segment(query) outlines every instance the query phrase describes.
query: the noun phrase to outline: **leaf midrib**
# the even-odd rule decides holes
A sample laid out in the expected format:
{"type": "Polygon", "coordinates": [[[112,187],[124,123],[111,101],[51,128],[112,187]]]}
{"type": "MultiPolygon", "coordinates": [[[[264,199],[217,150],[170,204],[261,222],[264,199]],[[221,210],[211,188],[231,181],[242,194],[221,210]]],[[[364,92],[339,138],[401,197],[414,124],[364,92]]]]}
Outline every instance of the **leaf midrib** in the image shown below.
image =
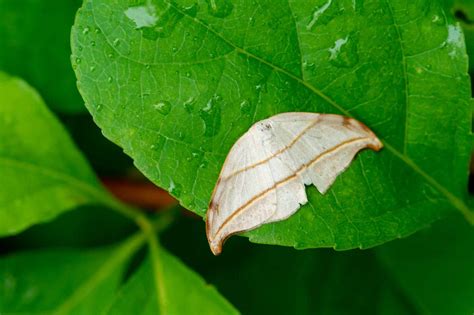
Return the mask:
{"type": "Polygon", "coordinates": [[[28,170],[47,177],[58,180],[67,184],[88,196],[92,197],[92,202],[98,202],[110,208],[135,221],[138,219],[139,213],[125,206],[118,201],[107,192],[99,186],[95,186],[83,180],[81,180],[75,177],[53,169],[38,165],[25,161],[0,156],[0,163],[5,164],[10,164],[10,166],[15,166],[21,169],[28,170]]]}
{"type": "Polygon", "coordinates": [[[136,234],[132,236],[116,249],[112,255],[92,274],[87,278],[84,281],[65,301],[54,310],[54,315],[68,314],[85,298],[104,280],[111,274],[128,258],[139,249],[146,239],[144,233],[140,231],[136,234]]]}
{"type": "Polygon", "coordinates": [[[25,161],[9,158],[4,157],[0,157],[0,163],[12,166],[54,179],[64,182],[88,195],[92,196],[100,200],[104,201],[106,197],[106,193],[97,188],[97,187],[90,184],[77,178],[72,176],[47,167],[41,166],[25,161]]]}
{"type": "Polygon", "coordinates": [[[408,124],[409,104],[408,81],[407,68],[407,64],[402,34],[399,26],[396,21],[393,9],[391,5],[389,0],[385,0],[390,13],[392,17],[393,24],[396,31],[399,43],[400,51],[402,55],[402,69],[404,85],[404,89],[405,109],[404,138],[403,142],[404,146],[403,148],[403,152],[405,155],[407,151],[408,135],[408,124]]]}

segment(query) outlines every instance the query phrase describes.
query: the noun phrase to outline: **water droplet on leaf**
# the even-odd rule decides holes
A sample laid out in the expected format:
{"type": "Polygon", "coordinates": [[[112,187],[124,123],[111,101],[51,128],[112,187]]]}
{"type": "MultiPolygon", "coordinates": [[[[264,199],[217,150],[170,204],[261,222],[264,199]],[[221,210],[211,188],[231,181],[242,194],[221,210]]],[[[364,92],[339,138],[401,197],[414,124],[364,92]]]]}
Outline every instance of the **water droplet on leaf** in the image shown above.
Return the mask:
{"type": "Polygon", "coordinates": [[[171,108],[171,106],[170,102],[166,101],[161,101],[153,105],[154,108],[158,110],[161,114],[166,115],[170,112],[171,108]]]}
{"type": "Polygon", "coordinates": [[[178,198],[181,194],[182,190],[182,186],[180,184],[176,183],[171,179],[170,178],[170,183],[168,189],[168,190],[170,193],[172,195],[178,198]]]}
{"type": "Polygon", "coordinates": [[[130,7],[123,12],[128,18],[134,22],[137,29],[148,27],[153,27],[157,23],[158,19],[156,7],[151,3],[147,3],[149,4],[143,5],[130,7]]]}
{"type": "Polygon", "coordinates": [[[198,150],[194,151],[191,153],[192,157],[196,160],[200,160],[198,161],[202,160],[203,156],[203,152],[201,151],[196,151],[198,150]]]}
{"type": "Polygon", "coordinates": [[[208,5],[208,11],[210,15],[220,18],[224,18],[228,16],[232,13],[233,7],[233,3],[229,0],[206,0],[206,1],[208,5]]]}
{"type": "Polygon", "coordinates": [[[267,80],[263,79],[255,86],[255,88],[258,93],[266,93],[267,91],[266,81],[267,80]]]}
{"type": "Polygon", "coordinates": [[[240,104],[240,109],[242,114],[247,116],[251,114],[253,107],[252,109],[252,104],[247,100],[243,100],[240,104]]]}
{"type": "Polygon", "coordinates": [[[205,125],[205,131],[204,136],[211,137],[215,135],[219,132],[221,125],[221,97],[215,94],[207,103],[205,107],[200,110],[199,114],[205,125]]]}
{"type": "MultiPolygon", "coordinates": [[[[195,4],[185,7],[182,8],[182,9],[186,15],[193,17],[197,17],[196,16],[199,10],[199,6],[198,3],[195,3],[195,4]]],[[[190,33],[186,34],[189,35],[189,34],[190,33]]]]}
{"type": "Polygon", "coordinates": [[[198,167],[202,169],[207,167],[208,166],[208,162],[206,160],[202,160],[204,161],[199,165],[200,166],[198,167]]]}
{"type": "Polygon", "coordinates": [[[432,22],[433,23],[437,25],[445,25],[445,23],[444,18],[438,15],[433,15],[431,20],[432,22]]]}
{"type": "Polygon", "coordinates": [[[149,40],[155,40],[160,37],[166,37],[170,36],[179,21],[183,18],[185,14],[192,16],[196,15],[199,8],[197,4],[187,7],[181,8],[184,14],[170,5],[172,4],[164,4],[160,3],[155,5],[150,2],[145,5],[135,6],[130,7],[123,12],[128,18],[134,22],[136,29],[141,31],[143,37],[149,40]]]}
{"type": "Polygon", "coordinates": [[[333,18],[342,13],[344,9],[341,5],[341,1],[328,0],[323,4],[315,7],[310,16],[309,21],[306,26],[306,30],[311,31],[315,25],[320,24],[326,24],[330,22],[333,18]]]}
{"type": "Polygon", "coordinates": [[[345,37],[346,38],[341,38],[335,41],[334,46],[328,49],[329,53],[329,59],[331,63],[337,67],[352,67],[359,62],[359,58],[357,48],[358,42],[357,38],[355,34],[352,34],[345,37]]]}
{"type": "Polygon", "coordinates": [[[194,105],[195,99],[192,97],[191,97],[187,99],[184,104],[185,109],[190,115],[194,110],[194,105]]]}

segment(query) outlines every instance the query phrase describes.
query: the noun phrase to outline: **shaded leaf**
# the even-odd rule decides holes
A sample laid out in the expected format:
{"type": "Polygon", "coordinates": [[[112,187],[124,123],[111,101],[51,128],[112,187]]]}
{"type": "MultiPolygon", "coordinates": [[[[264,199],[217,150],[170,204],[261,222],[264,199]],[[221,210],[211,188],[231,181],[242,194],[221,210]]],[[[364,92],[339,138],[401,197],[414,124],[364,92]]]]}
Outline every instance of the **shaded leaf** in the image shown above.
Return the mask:
{"type": "Polygon", "coordinates": [[[326,249],[298,251],[283,247],[249,246],[248,242],[238,238],[230,239],[226,250],[217,258],[207,251],[208,246],[205,236],[198,233],[202,227],[196,220],[183,218],[166,232],[163,240],[164,244],[202,275],[207,280],[212,283],[244,314],[368,314],[415,314],[413,303],[386,272],[384,266],[380,264],[372,250],[340,252],[326,249]]]}
{"type": "Polygon", "coordinates": [[[110,245],[124,238],[137,229],[136,224],[121,214],[101,206],[93,205],[80,206],[70,211],[62,213],[52,221],[38,224],[33,226],[19,234],[9,237],[0,239],[0,253],[12,251],[50,248],[52,247],[83,248],[110,245]]]}
{"type": "Polygon", "coordinates": [[[293,1],[287,2],[230,0],[208,3],[152,1],[137,4],[122,0],[87,0],[78,14],[72,31],[73,61],[80,89],[89,110],[107,137],[124,148],[141,171],[158,185],[167,189],[186,207],[203,217],[220,170],[230,146],[255,122],[280,112],[299,111],[342,114],[352,116],[364,123],[385,143],[385,149],[381,153],[363,152],[324,197],[309,187],[308,192],[309,203],[288,220],[265,226],[248,234],[251,241],[299,247],[334,247],[340,249],[372,246],[413,233],[454,209],[462,211],[470,220],[474,218],[465,205],[471,114],[467,59],[461,30],[444,11],[439,1],[293,1]]]}
{"type": "Polygon", "coordinates": [[[143,244],[144,238],[140,236],[133,237],[119,246],[111,248],[86,251],[62,250],[34,251],[15,254],[0,259],[0,297],[0,312],[5,313],[22,313],[87,314],[95,314],[109,303],[118,287],[128,258],[134,252],[143,244]]]}
{"type": "Polygon", "coordinates": [[[472,250],[474,242],[474,231],[470,225],[456,217],[450,217],[449,219],[438,222],[429,230],[423,231],[408,239],[395,241],[378,249],[379,255],[404,291],[410,295],[420,313],[427,314],[472,314],[474,310],[474,251],[472,250]]]}
{"type": "Polygon", "coordinates": [[[153,261],[148,257],[133,276],[124,286],[115,298],[113,303],[107,313],[110,314],[169,314],[238,314],[237,310],[228,302],[212,287],[206,284],[201,277],[189,269],[181,262],[176,258],[160,248],[159,261],[153,261]],[[160,286],[157,290],[153,280],[153,269],[152,264],[159,264],[162,266],[163,278],[159,280],[160,286]],[[158,296],[165,297],[159,307],[158,296]]]}
{"type": "Polygon", "coordinates": [[[60,116],[61,121],[67,129],[71,136],[94,170],[100,176],[113,176],[124,175],[130,172],[131,169],[135,170],[133,167],[133,162],[130,157],[123,153],[123,150],[105,138],[98,127],[93,121],[91,116],[87,113],[80,115],[60,116]]]}
{"type": "Polygon", "coordinates": [[[0,258],[0,313],[24,313],[33,314],[38,313],[71,314],[97,314],[103,312],[114,314],[124,314],[137,313],[140,309],[142,314],[156,314],[159,310],[157,296],[165,297],[165,301],[160,301],[161,305],[166,305],[166,310],[161,314],[234,314],[239,313],[213,288],[205,284],[199,276],[190,270],[176,258],[161,249],[159,256],[159,261],[147,259],[122,287],[122,281],[130,258],[145,242],[144,234],[138,233],[117,246],[88,250],[48,250],[17,253],[0,258]],[[159,281],[162,285],[157,292],[153,279],[152,263],[162,265],[163,273],[159,281]]]}
{"type": "Polygon", "coordinates": [[[111,203],[108,194],[103,190],[81,154],[75,147],[64,129],[46,107],[38,94],[22,80],[0,73],[0,140],[0,177],[2,181],[2,188],[0,192],[0,236],[16,233],[33,224],[49,220],[60,213],[85,203],[98,202],[111,203]]]}
{"type": "Polygon", "coordinates": [[[26,0],[19,1],[13,0],[0,0],[0,70],[22,77],[36,88],[45,99],[47,104],[57,111],[72,113],[81,112],[85,110],[82,99],[77,90],[72,69],[70,63],[70,28],[73,22],[74,13],[81,4],[81,0],[48,1],[26,0]]]}

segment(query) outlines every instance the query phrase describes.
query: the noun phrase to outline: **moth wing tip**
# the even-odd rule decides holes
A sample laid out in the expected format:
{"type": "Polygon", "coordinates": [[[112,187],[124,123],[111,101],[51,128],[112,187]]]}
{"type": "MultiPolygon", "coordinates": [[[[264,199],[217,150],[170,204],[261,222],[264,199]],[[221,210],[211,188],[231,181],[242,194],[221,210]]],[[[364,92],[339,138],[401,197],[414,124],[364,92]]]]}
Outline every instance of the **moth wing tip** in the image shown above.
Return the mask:
{"type": "Polygon", "coordinates": [[[222,250],[222,243],[218,242],[214,242],[216,243],[210,243],[210,247],[211,251],[215,257],[221,254],[222,250]]]}

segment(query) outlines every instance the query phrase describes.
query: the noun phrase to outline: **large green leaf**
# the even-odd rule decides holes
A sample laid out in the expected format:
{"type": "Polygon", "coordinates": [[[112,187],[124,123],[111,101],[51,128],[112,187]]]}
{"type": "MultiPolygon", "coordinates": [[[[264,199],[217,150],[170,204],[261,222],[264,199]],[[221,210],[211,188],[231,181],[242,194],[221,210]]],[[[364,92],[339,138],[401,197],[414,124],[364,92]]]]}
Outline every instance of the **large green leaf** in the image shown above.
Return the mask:
{"type": "Polygon", "coordinates": [[[85,203],[98,202],[113,204],[108,194],[103,190],[81,154],[75,147],[64,129],[46,107],[38,94],[22,80],[0,73],[0,177],[1,181],[0,198],[0,236],[16,233],[33,224],[49,220],[60,213],[85,203]]]}
{"type": "Polygon", "coordinates": [[[186,207],[203,216],[224,159],[231,146],[255,121],[284,111],[307,111],[351,115],[365,123],[384,141],[385,148],[381,153],[363,152],[324,197],[313,188],[308,189],[309,203],[288,220],[265,226],[249,234],[251,241],[300,247],[334,247],[340,249],[372,246],[415,232],[455,208],[472,217],[463,201],[466,192],[471,114],[469,103],[470,96],[466,54],[461,29],[446,15],[438,1],[377,1],[373,0],[259,1],[232,0],[200,1],[161,1],[87,0],[77,15],[72,33],[73,61],[80,90],[90,111],[106,136],[124,148],[143,172],[158,185],[167,189],[186,207]]]}
{"type": "Polygon", "coordinates": [[[457,218],[450,218],[437,223],[431,230],[421,232],[411,238],[394,242],[378,249],[378,253],[405,292],[409,295],[421,314],[474,314],[474,253],[473,249],[474,239],[474,232],[471,226],[457,218]]]}
{"type": "Polygon", "coordinates": [[[83,102],[77,90],[69,58],[70,52],[69,42],[70,36],[70,28],[73,22],[74,13],[81,4],[80,0],[45,1],[31,0],[0,0],[0,70],[22,77],[35,87],[45,99],[47,104],[56,110],[64,112],[75,112],[84,111],[83,102]]]}

